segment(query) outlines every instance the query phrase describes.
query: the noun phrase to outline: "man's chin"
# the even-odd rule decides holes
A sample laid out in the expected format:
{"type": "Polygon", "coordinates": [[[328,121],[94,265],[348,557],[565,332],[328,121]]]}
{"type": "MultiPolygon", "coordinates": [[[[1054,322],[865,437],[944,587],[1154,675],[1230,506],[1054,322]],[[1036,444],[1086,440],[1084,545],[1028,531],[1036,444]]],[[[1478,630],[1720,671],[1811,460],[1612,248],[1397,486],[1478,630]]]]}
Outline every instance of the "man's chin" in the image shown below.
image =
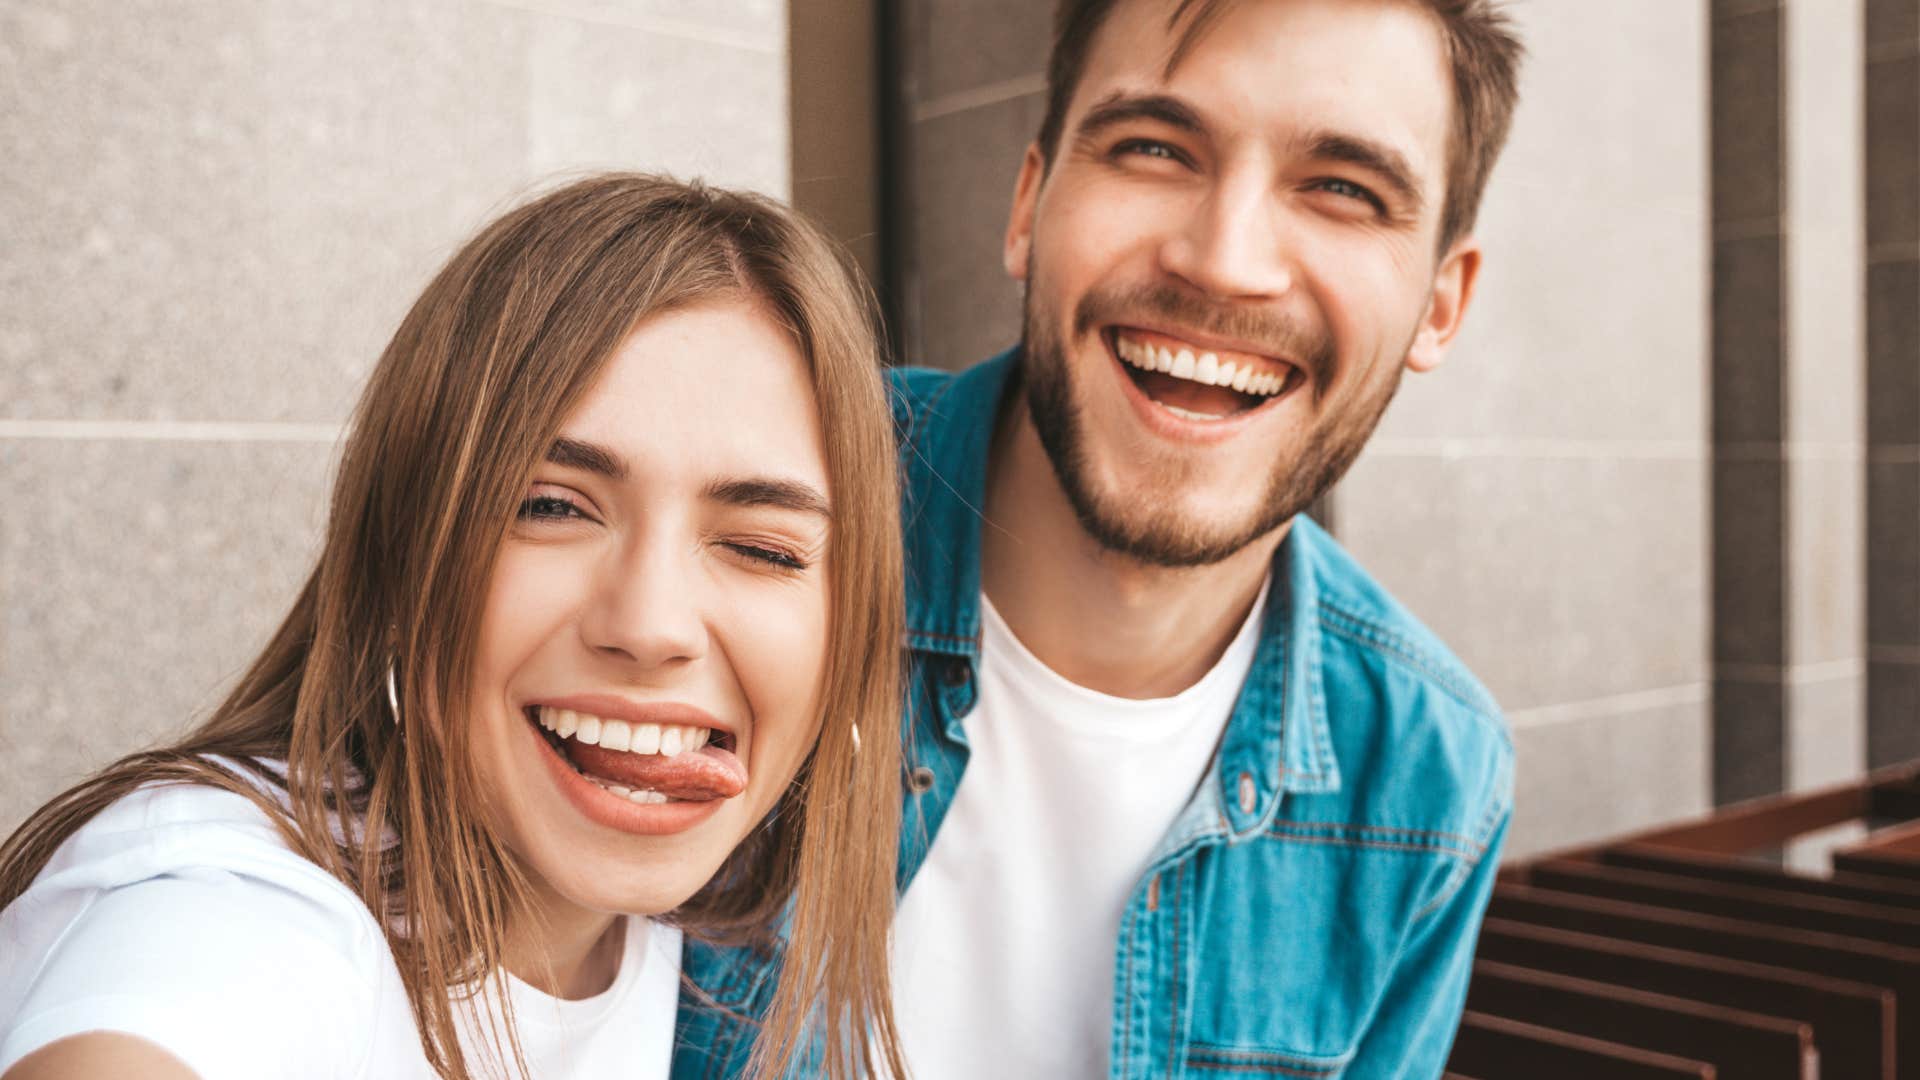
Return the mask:
{"type": "Polygon", "coordinates": [[[1104,551],[1147,566],[1169,569],[1191,569],[1220,563],[1273,535],[1294,516],[1291,511],[1223,510],[1188,505],[1170,506],[1166,500],[1134,495],[1124,498],[1094,496],[1069,489],[1069,497],[1082,528],[1104,551]]]}

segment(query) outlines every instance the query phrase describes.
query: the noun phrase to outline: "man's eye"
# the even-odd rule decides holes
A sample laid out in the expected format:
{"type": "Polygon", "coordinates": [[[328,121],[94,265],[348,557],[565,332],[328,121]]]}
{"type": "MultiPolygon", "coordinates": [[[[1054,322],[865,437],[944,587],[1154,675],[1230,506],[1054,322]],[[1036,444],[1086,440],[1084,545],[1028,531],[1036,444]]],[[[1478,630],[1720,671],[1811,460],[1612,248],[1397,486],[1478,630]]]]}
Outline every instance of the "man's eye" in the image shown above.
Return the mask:
{"type": "Polygon", "coordinates": [[[585,517],[584,512],[574,503],[563,497],[547,494],[531,495],[523,501],[519,508],[517,516],[520,520],[558,520],[585,517]]]}
{"type": "Polygon", "coordinates": [[[1184,161],[1183,157],[1178,150],[1166,143],[1149,139],[1127,139],[1115,145],[1112,154],[1116,157],[1137,155],[1177,162],[1184,161]]]}
{"type": "Polygon", "coordinates": [[[1384,203],[1371,191],[1365,187],[1348,180],[1337,178],[1328,178],[1318,182],[1318,188],[1340,196],[1364,202],[1375,210],[1384,212],[1385,208],[1384,203]]]}

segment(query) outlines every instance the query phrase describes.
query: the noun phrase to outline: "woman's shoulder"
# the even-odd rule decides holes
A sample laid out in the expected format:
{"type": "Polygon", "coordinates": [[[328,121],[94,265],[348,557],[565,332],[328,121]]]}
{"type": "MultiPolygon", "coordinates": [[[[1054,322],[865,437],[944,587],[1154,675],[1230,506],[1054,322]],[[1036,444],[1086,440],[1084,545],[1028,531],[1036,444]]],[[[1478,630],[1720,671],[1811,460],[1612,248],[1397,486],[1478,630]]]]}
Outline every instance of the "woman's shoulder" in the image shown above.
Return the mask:
{"type": "Polygon", "coordinates": [[[253,786],[259,798],[209,783],[166,782],[146,785],[116,800],[78,828],[59,847],[28,891],[119,888],[156,877],[175,875],[194,877],[224,872],[284,888],[322,893],[351,901],[365,911],[344,883],[291,848],[265,805],[285,807],[285,792],[263,779],[235,769],[253,786]]]}
{"type": "Polygon", "coordinates": [[[358,1075],[366,1060],[364,1034],[401,985],[378,923],[349,887],[289,847],[267,811],[245,794],[206,785],[176,783],[143,787],[110,805],[70,836],[29,888],[0,914],[0,951],[10,959],[0,977],[0,1070],[38,1046],[81,1031],[111,1029],[142,1035],[177,1055],[203,1075],[358,1075]]]}

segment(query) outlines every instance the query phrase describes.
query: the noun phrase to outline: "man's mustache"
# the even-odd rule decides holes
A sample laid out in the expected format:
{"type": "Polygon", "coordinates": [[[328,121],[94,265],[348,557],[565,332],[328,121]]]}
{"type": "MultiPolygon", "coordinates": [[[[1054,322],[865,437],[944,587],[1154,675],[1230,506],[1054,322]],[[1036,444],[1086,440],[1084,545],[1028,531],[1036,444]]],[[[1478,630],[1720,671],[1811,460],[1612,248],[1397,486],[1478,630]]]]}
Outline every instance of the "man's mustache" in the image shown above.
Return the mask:
{"type": "Polygon", "coordinates": [[[1087,293],[1077,305],[1074,326],[1076,336],[1110,323],[1126,324],[1143,316],[1170,329],[1183,328],[1203,335],[1228,338],[1245,344],[1255,353],[1281,358],[1299,365],[1317,382],[1329,374],[1334,354],[1330,336],[1319,330],[1302,327],[1296,319],[1271,309],[1222,305],[1188,291],[1160,283],[1115,290],[1098,290],[1087,293]]]}

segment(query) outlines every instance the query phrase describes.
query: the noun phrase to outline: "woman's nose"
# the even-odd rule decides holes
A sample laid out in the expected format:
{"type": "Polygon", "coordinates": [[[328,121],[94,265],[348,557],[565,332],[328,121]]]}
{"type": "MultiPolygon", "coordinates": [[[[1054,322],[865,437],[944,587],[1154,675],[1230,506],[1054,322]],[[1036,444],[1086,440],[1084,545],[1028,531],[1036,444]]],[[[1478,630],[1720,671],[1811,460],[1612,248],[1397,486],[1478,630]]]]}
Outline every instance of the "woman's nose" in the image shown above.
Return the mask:
{"type": "Polygon", "coordinates": [[[707,651],[709,640],[700,583],[702,579],[690,555],[675,549],[676,545],[658,539],[636,542],[603,564],[592,585],[579,626],[586,645],[596,652],[646,668],[700,659],[707,651]]]}

